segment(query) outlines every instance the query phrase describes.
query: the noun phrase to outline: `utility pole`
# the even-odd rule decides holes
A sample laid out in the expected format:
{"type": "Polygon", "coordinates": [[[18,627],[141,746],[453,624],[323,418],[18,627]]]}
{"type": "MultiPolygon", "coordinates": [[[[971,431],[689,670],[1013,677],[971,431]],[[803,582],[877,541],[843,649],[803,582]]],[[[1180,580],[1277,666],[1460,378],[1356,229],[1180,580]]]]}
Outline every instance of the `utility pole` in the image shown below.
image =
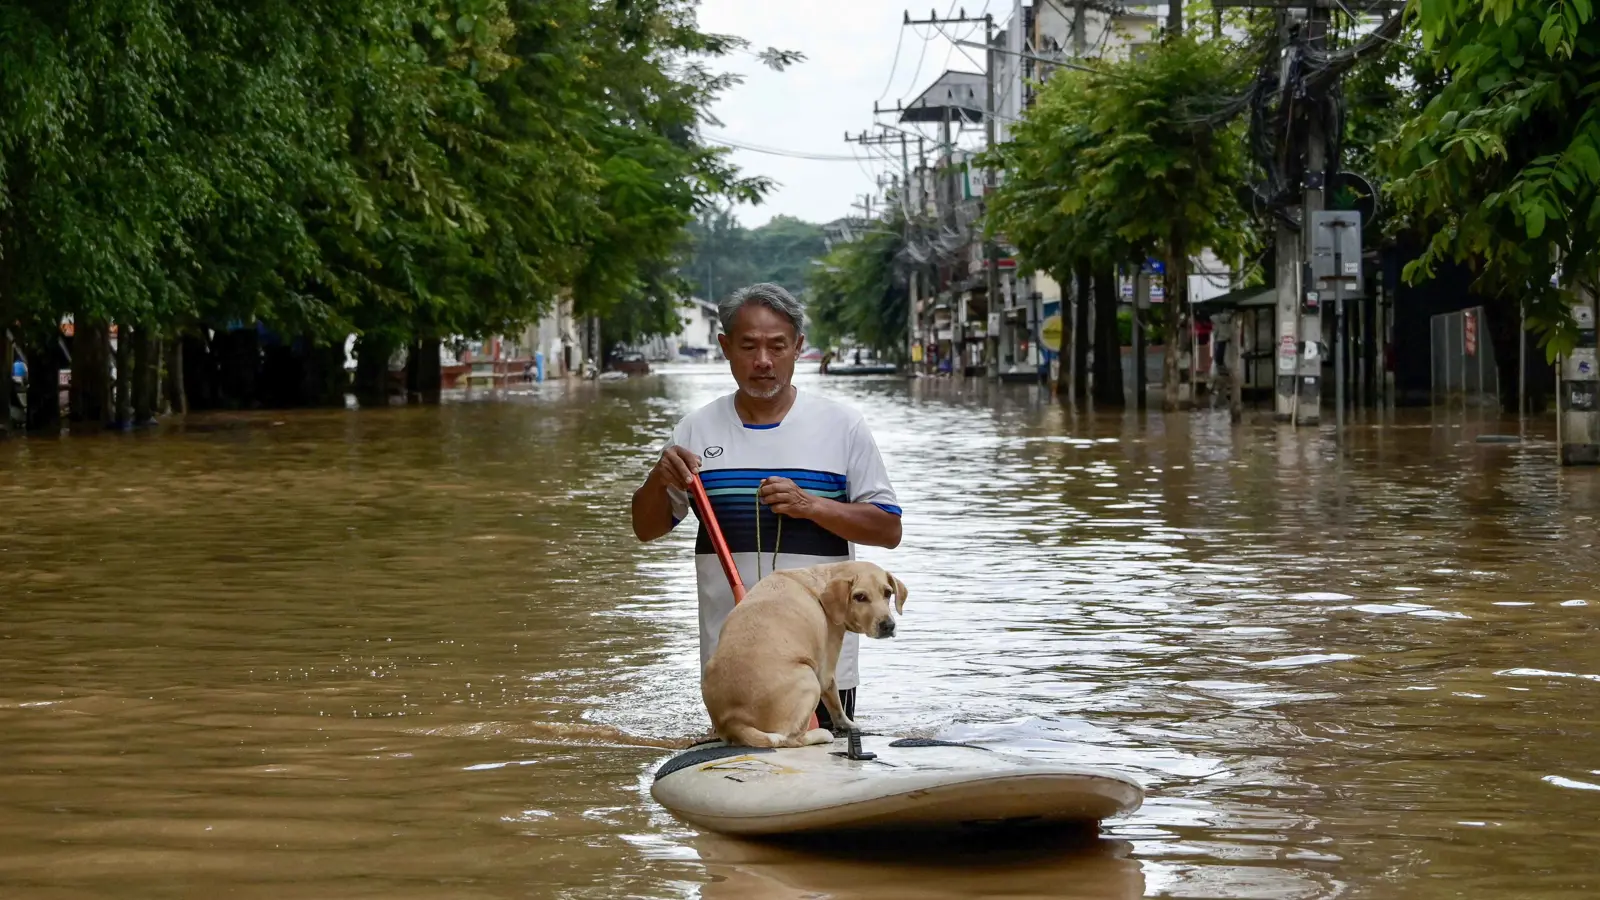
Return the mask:
{"type": "MultiPolygon", "coordinates": [[[[986,308],[987,316],[984,349],[986,375],[998,376],[998,335],[989,333],[989,324],[996,322],[1001,305],[998,266],[998,249],[993,241],[986,240],[984,245],[986,264],[986,308]]],[[[988,46],[985,64],[986,88],[985,119],[985,151],[992,151],[995,145],[996,101],[996,55],[994,51],[995,38],[992,14],[984,14],[985,42],[988,46]]],[[[991,168],[984,171],[980,199],[980,209],[986,209],[987,198],[995,170],[991,168]]]]}
{"type": "MultiPolygon", "coordinates": [[[[1330,167],[1327,156],[1328,140],[1321,115],[1310,115],[1308,119],[1305,176],[1299,246],[1299,271],[1301,284],[1298,297],[1300,353],[1295,401],[1298,423],[1314,426],[1320,422],[1323,359],[1322,306],[1319,293],[1312,290],[1315,282],[1304,277],[1311,258],[1315,229],[1311,226],[1315,214],[1325,208],[1326,177],[1330,167]]],[[[1330,12],[1324,3],[1311,0],[1308,4],[1307,46],[1315,52],[1325,48],[1330,12]]]]}
{"type": "MultiPolygon", "coordinates": [[[[995,40],[993,15],[986,13],[979,17],[968,17],[963,8],[956,17],[940,17],[931,10],[929,19],[913,20],[907,12],[902,23],[906,26],[915,25],[975,24],[982,23],[985,29],[985,45],[987,57],[985,68],[986,93],[984,110],[986,149],[994,147],[995,97],[995,40]]],[[[990,242],[985,242],[987,310],[996,308],[999,292],[996,247],[990,242]]],[[[947,179],[951,199],[944,210],[945,226],[954,229],[956,223],[957,185],[953,175],[947,179]]],[[[943,143],[948,160],[953,163],[955,148],[952,137],[950,107],[945,106],[943,118],[943,143]]],[[[952,353],[960,358],[960,363],[952,367],[956,374],[965,370],[966,354],[960,347],[960,335],[952,334],[952,353]]],[[[997,370],[987,350],[990,337],[985,329],[985,353],[986,371],[992,374],[997,370]]],[[[982,209],[984,199],[980,190],[979,202],[982,209]]],[[[957,318],[956,325],[963,325],[962,316],[957,318]]],[[[989,173],[985,173],[985,186],[989,173]]]]}

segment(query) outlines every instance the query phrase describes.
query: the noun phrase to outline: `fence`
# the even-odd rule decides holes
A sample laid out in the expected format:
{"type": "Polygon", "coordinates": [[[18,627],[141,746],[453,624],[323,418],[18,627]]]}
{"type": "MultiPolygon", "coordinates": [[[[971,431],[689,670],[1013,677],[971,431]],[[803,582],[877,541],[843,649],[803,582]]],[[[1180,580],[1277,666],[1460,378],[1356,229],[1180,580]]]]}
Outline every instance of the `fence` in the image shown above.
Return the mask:
{"type": "Polygon", "coordinates": [[[1431,395],[1434,400],[1453,398],[1497,398],[1499,391],[1499,380],[1493,345],[1486,332],[1483,308],[1479,306],[1430,317],[1431,395]]]}

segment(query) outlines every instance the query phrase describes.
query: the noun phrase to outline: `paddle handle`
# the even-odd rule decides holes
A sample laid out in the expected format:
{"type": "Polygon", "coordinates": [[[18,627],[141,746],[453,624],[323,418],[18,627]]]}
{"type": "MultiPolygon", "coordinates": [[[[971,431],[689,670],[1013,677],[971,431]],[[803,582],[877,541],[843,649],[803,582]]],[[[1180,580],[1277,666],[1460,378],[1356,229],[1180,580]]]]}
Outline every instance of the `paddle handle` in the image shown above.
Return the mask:
{"type": "Polygon", "coordinates": [[[729,584],[736,604],[742,601],[745,595],[745,589],[733,558],[711,506],[709,499],[698,473],[691,473],[691,489],[712,544],[729,584]]]}

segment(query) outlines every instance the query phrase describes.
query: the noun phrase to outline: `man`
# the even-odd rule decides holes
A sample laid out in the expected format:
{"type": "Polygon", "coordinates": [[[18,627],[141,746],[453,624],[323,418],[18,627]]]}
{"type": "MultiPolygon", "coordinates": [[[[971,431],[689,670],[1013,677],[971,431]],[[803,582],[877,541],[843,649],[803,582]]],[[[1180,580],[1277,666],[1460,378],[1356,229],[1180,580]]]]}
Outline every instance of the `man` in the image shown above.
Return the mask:
{"type": "MultiPolygon", "coordinates": [[[[901,540],[901,511],[877,446],[861,414],[837,402],[795,388],[791,383],[795,364],[803,348],[803,310],[781,286],[763,283],[743,289],[719,304],[719,342],[738,388],[688,415],[677,424],[661,456],[632,498],[632,523],[637,538],[648,543],[672,530],[688,513],[691,475],[699,473],[743,582],[748,588],[773,571],[855,559],[855,543],[894,548],[901,540]]],[[[723,623],[735,601],[702,522],[695,547],[702,671],[713,653],[723,623]]],[[[854,718],[859,635],[847,633],[835,674],[846,714],[854,718]]],[[[831,718],[820,703],[817,714],[820,727],[831,727],[831,718]]]]}

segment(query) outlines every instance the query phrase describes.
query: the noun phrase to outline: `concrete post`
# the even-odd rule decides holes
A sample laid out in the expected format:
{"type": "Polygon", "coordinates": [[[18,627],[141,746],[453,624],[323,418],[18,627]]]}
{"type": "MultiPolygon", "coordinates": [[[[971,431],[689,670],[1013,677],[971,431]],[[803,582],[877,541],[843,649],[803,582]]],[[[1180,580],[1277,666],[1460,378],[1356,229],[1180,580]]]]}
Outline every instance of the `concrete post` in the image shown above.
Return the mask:
{"type": "Polygon", "coordinates": [[[1279,343],[1274,352],[1275,418],[1279,421],[1290,421],[1295,411],[1294,404],[1298,358],[1297,342],[1299,338],[1299,300],[1300,242],[1295,231],[1280,221],[1277,225],[1276,246],[1276,272],[1277,298],[1275,313],[1279,343]]]}
{"type": "Polygon", "coordinates": [[[1560,360],[1561,389],[1559,396],[1559,461],[1562,466],[1600,465],[1600,413],[1597,409],[1597,370],[1596,347],[1596,312],[1593,296],[1580,288],[1571,309],[1579,334],[1576,346],[1560,360]]]}

